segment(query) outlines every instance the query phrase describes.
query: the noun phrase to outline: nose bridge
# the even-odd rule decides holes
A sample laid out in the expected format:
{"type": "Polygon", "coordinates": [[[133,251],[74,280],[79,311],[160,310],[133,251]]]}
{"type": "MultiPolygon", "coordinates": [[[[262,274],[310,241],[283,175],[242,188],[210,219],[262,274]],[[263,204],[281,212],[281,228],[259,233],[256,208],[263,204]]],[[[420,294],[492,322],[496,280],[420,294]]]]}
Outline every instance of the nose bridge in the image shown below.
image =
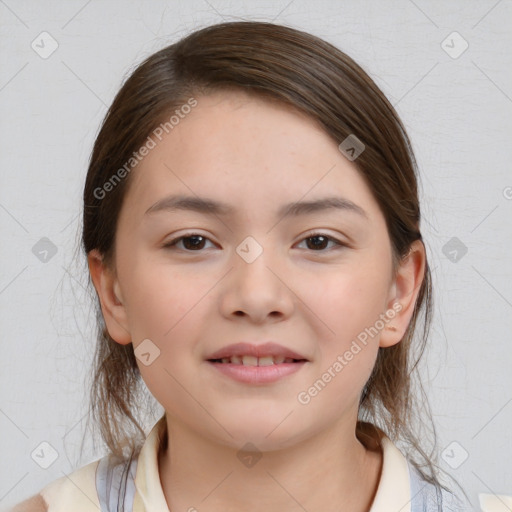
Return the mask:
{"type": "MultiPolygon", "coordinates": [[[[267,255],[269,251],[268,244],[268,237],[266,237],[266,243],[267,249],[268,250],[264,251],[263,242],[261,243],[253,236],[249,234],[236,248],[236,252],[241,259],[247,264],[251,265],[252,264],[259,259],[261,265],[261,260],[266,258],[260,258],[263,253],[267,255]]],[[[262,236],[257,237],[261,240],[262,236]]]]}
{"type": "Polygon", "coordinates": [[[236,254],[240,261],[235,262],[237,278],[248,282],[253,286],[265,282],[265,286],[272,286],[277,277],[268,269],[276,265],[276,259],[269,241],[271,237],[265,237],[265,248],[263,245],[263,236],[258,236],[262,243],[257,240],[255,236],[249,235],[236,247],[236,254]]]}

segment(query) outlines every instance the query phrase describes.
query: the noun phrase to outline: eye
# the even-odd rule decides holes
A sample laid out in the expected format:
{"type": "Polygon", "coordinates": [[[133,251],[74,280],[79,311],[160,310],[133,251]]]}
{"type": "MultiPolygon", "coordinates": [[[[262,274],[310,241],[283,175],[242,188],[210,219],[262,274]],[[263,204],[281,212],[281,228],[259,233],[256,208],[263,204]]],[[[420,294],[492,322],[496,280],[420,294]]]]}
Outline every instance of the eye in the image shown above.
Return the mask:
{"type": "MultiPolygon", "coordinates": [[[[197,233],[191,233],[172,239],[162,247],[167,249],[174,248],[183,242],[183,246],[177,248],[188,252],[200,252],[204,247],[205,241],[211,241],[206,237],[197,233]]],[[[338,240],[325,234],[325,233],[317,232],[319,233],[311,233],[300,242],[313,242],[308,244],[308,248],[316,252],[325,252],[326,247],[330,242],[335,244],[335,246],[342,247],[347,245],[338,240]]]]}
{"type": "MultiPolygon", "coordinates": [[[[173,248],[183,241],[184,250],[188,252],[200,252],[200,250],[204,248],[205,241],[209,239],[202,235],[195,233],[190,233],[174,239],[170,241],[163,246],[165,248],[173,248]]],[[[181,249],[181,247],[178,248],[181,249]]]]}
{"type": "Polygon", "coordinates": [[[341,247],[346,245],[338,240],[325,234],[325,233],[318,232],[316,233],[311,233],[305,238],[300,243],[311,241],[308,248],[312,248],[313,251],[318,252],[327,252],[322,249],[326,249],[326,245],[330,242],[332,242],[337,246],[341,247]]]}

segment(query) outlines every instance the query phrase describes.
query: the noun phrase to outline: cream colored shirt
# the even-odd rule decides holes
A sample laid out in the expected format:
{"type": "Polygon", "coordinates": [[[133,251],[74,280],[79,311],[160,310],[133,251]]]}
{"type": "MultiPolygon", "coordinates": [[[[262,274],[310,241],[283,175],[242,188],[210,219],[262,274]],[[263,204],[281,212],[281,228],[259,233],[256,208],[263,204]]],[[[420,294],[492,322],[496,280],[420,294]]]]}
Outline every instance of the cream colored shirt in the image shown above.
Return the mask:
{"type": "MultiPolygon", "coordinates": [[[[101,509],[95,483],[96,471],[99,459],[81,468],[67,476],[57,479],[42,489],[41,494],[49,506],[48,512],[97,512],[101,509]]],[[[383,452],[383,464],[381,476],[376,494],[370,512],[411,512],[411,499],[409,470],[407,460],[389,438],[385,436],[381,440],[383,452]]],[[[134,499],[133,512],[169,512],[159,477],[158,460],[159,441],[166,427],[164,415],[155,425],[147,437],[139,455],[135,479],[135,486],[136,490],[134,499]]]]}

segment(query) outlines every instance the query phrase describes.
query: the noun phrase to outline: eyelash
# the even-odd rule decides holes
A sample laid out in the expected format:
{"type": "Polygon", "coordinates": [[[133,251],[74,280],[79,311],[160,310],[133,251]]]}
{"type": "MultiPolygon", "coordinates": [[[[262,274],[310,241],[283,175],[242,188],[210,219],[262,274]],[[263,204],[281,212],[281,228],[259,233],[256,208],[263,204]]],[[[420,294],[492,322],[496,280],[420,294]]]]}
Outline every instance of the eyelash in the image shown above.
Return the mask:
{"type": "MultiPolygon", "coordinates": [[[[191,232],[171,240],[164,245],[163,244],[163,248],[168,249],[173,249],[178,243],[184,239],[191,238],[195,236],[200,236],[205,240],[212,241],[199,233],[191,232]]],[[[338,246],[337,248],[347,247],[347,245],[339,240],[321,232],[314,232],[309,234],[300,241],[301,242],[311,238],[323,237],[330,241],[334,242],[338,246]]],[[[204,251],[202,250],[196,250],[198,251],[183,249],[179,249],[184,252],[188,252],[190,253],[197,252],[199,253],[204,251]]],[[[319,250],[311,250],[311,252],[328,252],[328,249],[321,249],[319,250]]]]}

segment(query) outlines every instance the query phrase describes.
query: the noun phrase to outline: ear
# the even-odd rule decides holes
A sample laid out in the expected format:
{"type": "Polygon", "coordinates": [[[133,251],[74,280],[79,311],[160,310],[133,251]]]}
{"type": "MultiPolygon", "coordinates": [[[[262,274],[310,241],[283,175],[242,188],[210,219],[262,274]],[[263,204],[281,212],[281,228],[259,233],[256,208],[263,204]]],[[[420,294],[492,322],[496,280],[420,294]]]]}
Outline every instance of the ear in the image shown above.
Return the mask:
{"type": "Polygon", "coordinates": [[[90,274],[99,298],[103,315],[107,329],[112,339],[121,344],[125,345],[131,342],[131,338],[127,318],[126,308],[123,304],[123,300],[118,280],[114,272],[105,265],[102,257],[98,250],[89,251],[88,258],[88,265],[90,274]]]}
{"type": "Polygon", "coordinates": [[[416,240],[411,245],[409,253],[400,263],[391,285],[387,309],[387,324],[381,332],[379,347],[391,347],[401,341],[408,327],[413,314],[416,302],[424,277],[426,262],[425,248],[422,240],[416,240]]]}

